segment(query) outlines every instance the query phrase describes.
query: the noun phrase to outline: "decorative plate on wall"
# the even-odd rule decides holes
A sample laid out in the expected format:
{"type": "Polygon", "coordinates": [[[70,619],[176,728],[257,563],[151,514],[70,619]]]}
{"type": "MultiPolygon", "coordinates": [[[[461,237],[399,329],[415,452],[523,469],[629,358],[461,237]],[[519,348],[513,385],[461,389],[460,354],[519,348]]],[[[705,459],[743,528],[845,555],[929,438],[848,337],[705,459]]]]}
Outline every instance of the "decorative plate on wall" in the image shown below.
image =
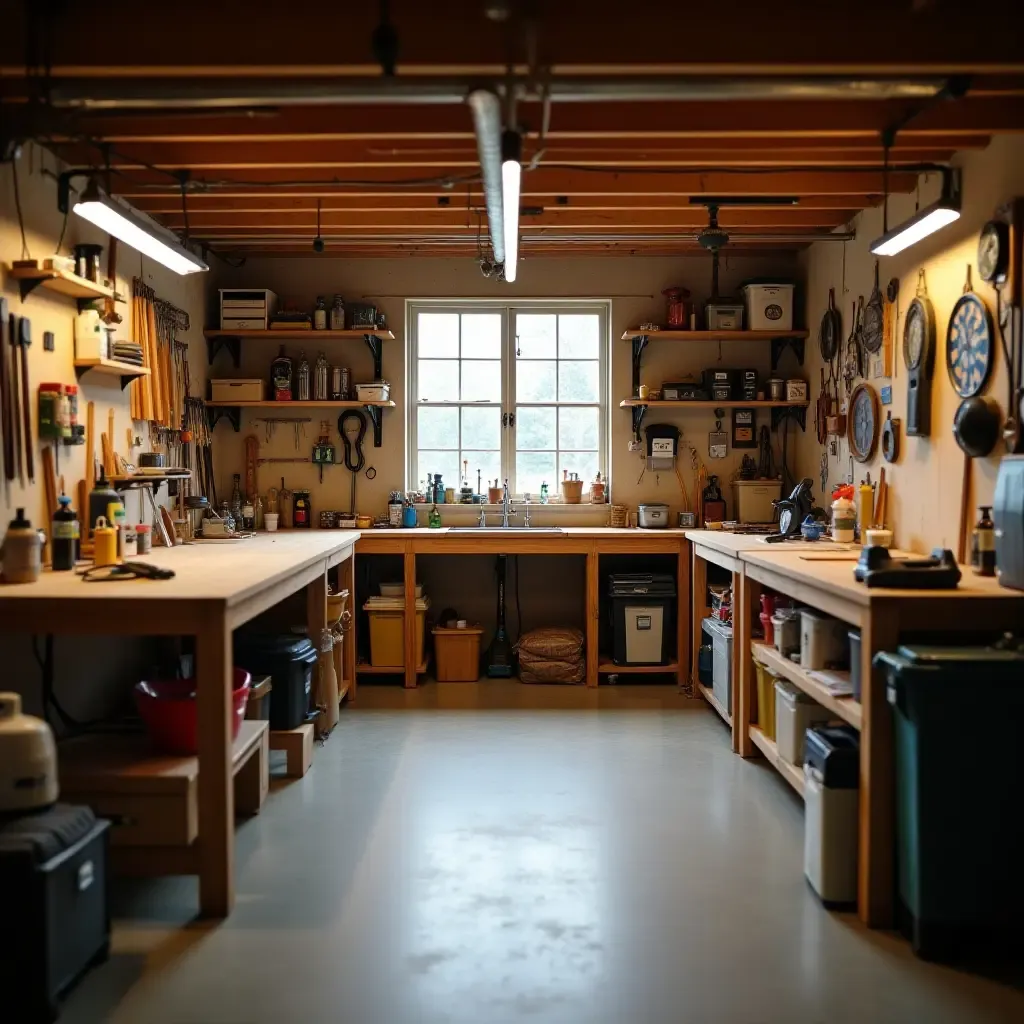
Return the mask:
{"type": "Polygon", "coordinates": [[[877,447],[879,432],[880,409],[877,396],[869,384],[860,382],[854,390],[850,402],[847,429],[851,455],[859,462],[869,462],[873,457],[877,447]]]}
{"type": "Polygon", "coordinates": [[[946,339],[946,362],[950,380],[960,398],[968,398],[976,395],[985,387],[992,369],[993,355],[993,333],[991,317],[987,306],[981,298],[967,289],[954,306],[947,326],[946,339]]]}

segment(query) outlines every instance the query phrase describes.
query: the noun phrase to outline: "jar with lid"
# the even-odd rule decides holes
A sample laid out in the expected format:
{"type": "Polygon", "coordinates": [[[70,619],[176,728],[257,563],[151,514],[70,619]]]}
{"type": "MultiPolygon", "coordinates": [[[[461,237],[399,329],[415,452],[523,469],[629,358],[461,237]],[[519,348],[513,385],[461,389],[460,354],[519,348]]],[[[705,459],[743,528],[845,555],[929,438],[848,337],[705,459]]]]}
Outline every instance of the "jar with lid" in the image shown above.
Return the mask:
{"type": "Polygon", "coordinates": [[[326,401],[328,397],[328,386],[329,366],[325,354],[320,352],[316,361],[313,378],[313,401],[326,401]]]}
{"type": "Polygon", "coordinates": [[[326,301],[323,296],[318,296],[316,300],[316,304],[314,312],[314,329],[319,330],[325,330],[327,327],[327,314],[326,301]]]}
{"type": "Polygon", "coordinates": [[[335,294],[330,312],[330,330],[345,330],[345,311],[342,295],[335,294]]]}
{"type": "Polygon", "coordinates": [[[300,359],[296,375],[297,401],[310,401],[310,367],[304,352],[300,352],[300,359]]]}
{"type": "Polygon", "coordinates": [[[391,491],[388,503],[388,518],[389,526],[394,527],[401,527],[402,525],[404,499],[401,491],[391,491]]]}
{"type": "Polygon", "coordinates": [[[832,540],[839,543],[850,543],[854,542],[856,519],[856,510],[853,500],[846,495],[845,488],[836,492],[836,496],[831,506],[832,520],[832,540]]]}
{"type": "Polygon", "coordinates": [[[78,424],[78,386],[69,384],[63,386],[65,395],[68,401],[68,411],[70,431],[72,436],[78,424]]]}
{"type": "Polygon", "coordinates": [[[62,435],[60,420],[60,408],[63,388],[60,383],[41,383],[38,389],[38,410],[37,419],[39,436],[41,440],[59,439],[62,435]]]}

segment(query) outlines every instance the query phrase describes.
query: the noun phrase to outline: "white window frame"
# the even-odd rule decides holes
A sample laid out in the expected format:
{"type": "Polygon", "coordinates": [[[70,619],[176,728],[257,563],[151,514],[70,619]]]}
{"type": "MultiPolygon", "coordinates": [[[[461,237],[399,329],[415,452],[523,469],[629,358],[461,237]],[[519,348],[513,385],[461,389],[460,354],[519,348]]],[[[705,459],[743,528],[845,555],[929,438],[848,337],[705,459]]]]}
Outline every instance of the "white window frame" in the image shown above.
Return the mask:
{"type": "MultiPolygon", "coordinates": [[[[406,384],[407,404],[406,490],[415,490],[428,467],[418,467],[417,410],[421,404],[418,400],[418,313],[461,313],[501,312],[502,414],[513,414],[517,406],[515,392],[516,340],[512,330],[516,314],[596,314],[599,318],[599,443],[598,462],[606,483],[610,486],[610,452],[611,418],[610,386],[611,350],[611,301],[599,299],[576,299],[521,299],[505,302],[494,300],[411,299],[406,301],[406,384]]],[[[501,428],[501,456],[502,480],[508,479],[511,492],[519,499],[523,497],[516,483],[516,438],[514,424],[501,428]]],[[[587,407],[595,403],[549,402],[518,403],[538,407],[587,407]]],[[[450,402],[424,404],[452,407],[482,405],[478,403],[450,402]]],[[[549,483],[550,497],[560,496],[559,482],[553,478],[549,483]]],[[[556,461],[560,452],[556,428],[556,461]]],[[[458,487],[459,481],[446,482],[446,486],[458,487]]],[[[540,496],[531,492],[531,499],[535,500],[540,496]]],[[[565,506],[569,508],[586,508],[586,506],[565,506]]]]}

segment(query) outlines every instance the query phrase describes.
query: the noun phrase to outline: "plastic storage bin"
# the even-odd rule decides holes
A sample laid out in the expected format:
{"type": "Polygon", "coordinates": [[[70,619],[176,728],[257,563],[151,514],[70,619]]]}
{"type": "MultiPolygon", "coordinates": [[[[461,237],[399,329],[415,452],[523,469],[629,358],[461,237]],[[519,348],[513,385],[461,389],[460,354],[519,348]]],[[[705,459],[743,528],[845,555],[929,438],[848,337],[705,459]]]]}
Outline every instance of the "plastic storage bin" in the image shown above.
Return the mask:
{"type": "Polygon", "coordinates": [[[805,829],[804,858],[805,875],[812,887],[826,905],[850,905],[857,900],[859,796],[859,735],[851,726],[820,726],[807,731],[804,770],[805,829]]]}
{"type": "Polygon", "coordinates": [[[669,663],[676,643],[675,580],[670,574],[625,574],[609,575],[609,597],[612,631],[612,661],[618,665],[656,665],[669,663]]]}
{"type": "Polygon", "coordinates": [[[436,680],[440,682],[476,682],[480,675],[480,647],[483,630],[479,627],[453,628],[435,627],[432,631],[434,639],[435,673],[436,680]]]}
{"type": "Polygon", "coordinates": [[[794,285],[783,283],[768,283],[764,284],[748,284],[743,288],[747,311],[747,324],[749,330],[771,330],[790,331],[793,326],[793,303],[794,285]]]}
{"type": "MultiPolygon", "coordinates": [[[[371,597],[362,608],[369,614],[371,665],[376,668],[388,668],[403,669],[405,664],[404,649],[404,598],[371,597]]],[[[422,598],[416,601],[416,665],[422,665],[424,658],[425,615],[429,605],[428,598],[422,598]]]]}
{"type": "Polygon", "coordinates": [[[781,499],[781,482],[776,480],[735,480],[733,484],[736,520],[740,523],[771,523],[775,521],[775,512],[771,501],[781,499]]]}
{"type": "Polygon", "coordinates": [[[800,650],[800,621],[799,612],[791,608],[779,608],[772,616],[771,620],[773,628],[775,645],[780,654],[787,658],[800,650]]]}
{"type": "Polygon", "coordinates": [[[830,712],[785,679],[776,679],[775,684],[775,727],[778,752],[787,762],[799,768],[804,762],[804,739],[806,731],[815,723],[826,722],[832,717],[830,712]]]}
{"type": "Polygon", "coordinates": [[[712,689],[715,697],[723,707],[732,713],[731,696],[731,682],[733,647],[733,626],[709,617],[703,620],[703,628],[711,635],[713,652],[712,689]]]}
{"type": "Polygon", "coordinates": [[[778,677],[764,665],[754,659],[754,666],[757,678],[757,725],[768,739],[776,740],[776,701],[774,685],[778,677]]]}
{"type": "Polygon", "coordinates": [[[846,665],[848,649],[847,638],[848,627],[841,621],[813,609],[805,608],[800,611],[800,665],[810,670],[842,667],[846,665]]]}
{"type": "Polygon", "coordinates": [[[860,663],[861,653],[861,635],[859,630],[851,629],[848,633],[850,676],[853,697],[858,703],[861,699],[861,667],[860,663]]]}
{"type": "Polygon", "coordinates": [[[877,653],[873,663],[888,672],[887,694],[894,718],[897,860],[900,923],[919,956],[931,959],[954,959],[994,943],[993,949],[1020,944],[1020,922],[1024,907],[1024,815],[1020,814],[1019,795],[1024,783],[1024,748],[1019,735],[1024,709],[1024,655],[991,649],[900,646],[896,653],[877,653]]]}
{"type": "Polygon", "coordinates": [[[285,731],[294,729],[305,722],[309,711],[313,669],[317,662],[317,651],[307,638],[289,634],[269,634],[237,632],[234,641],[235,665],[243,667],[255,676],[271,675],[270,708],[270,730],[285,731]]]}

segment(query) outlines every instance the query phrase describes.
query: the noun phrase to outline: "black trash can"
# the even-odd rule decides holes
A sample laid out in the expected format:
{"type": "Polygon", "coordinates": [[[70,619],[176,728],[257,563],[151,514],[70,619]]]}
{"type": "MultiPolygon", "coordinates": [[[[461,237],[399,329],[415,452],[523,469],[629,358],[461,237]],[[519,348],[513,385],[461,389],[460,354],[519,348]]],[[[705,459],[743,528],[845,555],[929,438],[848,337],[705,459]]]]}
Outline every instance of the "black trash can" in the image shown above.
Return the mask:
{"type": "Polygon", "coordinates": [[[900,924],[917,954],[925,959],[956,960],[987,950],[1003,953],[1008,946],[1020,946],[1020,920],[1024,907],[1024,820],[1018,799],[1024,782],[1024,746],[1020,738],[1020,723],[1024,714],[1024,656],[1016,652],[972,647],[957,648],[902,646],[894,653],[876,653],[873,664],[889,673],[887,692],[894,718],[897,861],[900,924]]]}
{"type": "Polygon", "coordinates": [[[672,574],[644,573],[614,574],[609,576],[609,590],[612,636],[612,661],[618,665],[663,665],[670,662],[676,643],[675,584],[672,574]]]}
{"type": "Polygon", "coordinates": [[[263,634],[238,632],[234,641],[234,661],[237,666],[244,668],[255,677],[268,675],[272,677],[270,696],[270,728],[275,731],[285,731],[295,729],[309,718],[312,674],[318,655],[309,639],[291,634],[263,634]]]}

